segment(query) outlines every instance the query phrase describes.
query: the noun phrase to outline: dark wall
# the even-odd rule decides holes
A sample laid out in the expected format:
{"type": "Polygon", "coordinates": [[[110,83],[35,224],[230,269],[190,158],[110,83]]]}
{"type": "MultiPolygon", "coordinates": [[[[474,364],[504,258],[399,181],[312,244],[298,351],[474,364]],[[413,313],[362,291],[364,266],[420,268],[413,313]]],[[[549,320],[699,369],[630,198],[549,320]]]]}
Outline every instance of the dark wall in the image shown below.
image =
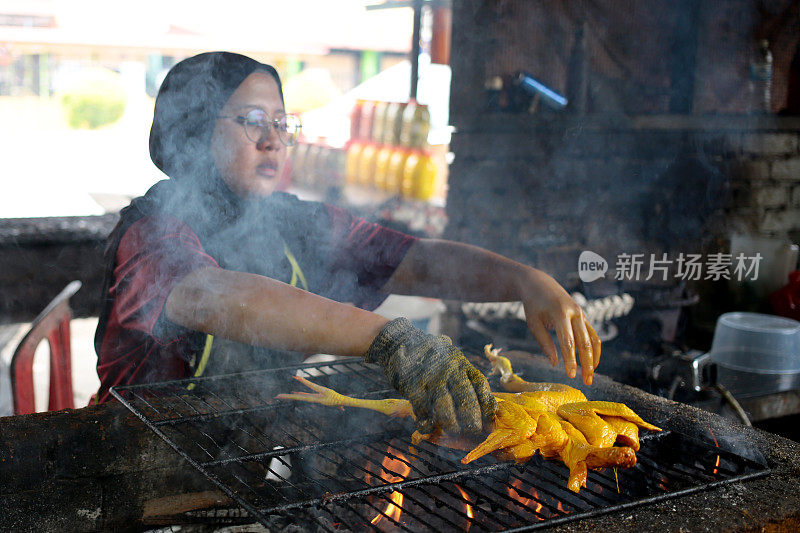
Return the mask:
{"type": "Polygon", "coordinates": [[[71,281],[80,280],[84,286],[69,300],[76,316],[96,316],[99,311],[99,298],[102,279],[102,252],[106,237],[116,222],[118,215],[17,219],[0,219],[0,323],[30,321],[71,281]]]}
{"type": "Polygon", "coordinates": [[[453,4],[451,121],[456,128],[451,146],[455,156],[450,172],[447,204],[450,238],[471,242],[539,266],[563,281],[574,278],[579,251],[590,248],[612,261],[618,253],[701,252],[726,251],[731,232],[755,233],[800,240],[800,118],[747,114],[747,49],[758,26],[755,4],[747,1],[715,2],[487,2],[470,0],[453,4]],[[588,20],[586,43],[588,97],[584,108],[554,112],[539,107],[534,114],[487,111],[486,80],[521,68],[555,89],[567,93],[575,27],[588,20]],[[697,34],[689,50],[675,39],[688,38],[681,22],[696,9],[697,34]],[[690,72],[675,65],[692,57],[690,72]],[[681,101],[684,108],[680,114],[670,107],[681,101]]]}
{"type": "Polygon", "coordinates": [[[583,111],[595,113],[611,112],[638,113],[744,113],[750,108],[749,69],[760,39],[767,39],[773,56],[774,71],[772,91],[773,112],[778,112],[786,106],[790,65],[798,53],[800,4],[792,0],[761,1],[757,0],[728,0],[720,1],[678,0],[670,2],[655,0],[578,0],[567,2],[556,0],[527,1],[523,0],[464,0],[453,4],[452,56],[454,96],[450,115],[460,120],[462,113],[474,113],[485,80],[523,69],[563,95],[570,92],[576,70],[573,60],[580,41],[585,52],[588,93],[583,111]]]}

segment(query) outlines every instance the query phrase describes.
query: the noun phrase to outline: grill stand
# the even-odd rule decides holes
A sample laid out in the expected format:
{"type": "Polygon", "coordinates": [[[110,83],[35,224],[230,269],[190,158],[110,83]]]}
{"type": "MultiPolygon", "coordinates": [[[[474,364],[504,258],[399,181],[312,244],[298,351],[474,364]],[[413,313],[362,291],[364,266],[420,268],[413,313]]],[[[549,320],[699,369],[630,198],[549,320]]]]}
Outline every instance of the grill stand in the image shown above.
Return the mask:
{"type": "MultiPolygon", "coordinates": [[[[0,418],[0,511],[5,529],[25,531],[88,531],[154,527],[161,525],[204,521],[200,511],[196,519],[173,504],[186,501],[188,493],[196,501],[208,503],[223,493],[209,494],[209,482],[122,406],[114,403],[84,409],[0,418]],[[163,508],[182,512],[160,518],[152,515],[163,508]]],[[[626,403],[646,419],[672,430],[692,434],[705,434],[710,426],[722,440],[738,436],[760,451],[772,470],[766,477],[728,484],[709,490],[559,525],[551,523],[556,531],[588,531],[629,532],[633,528],[644,531],[753,530],[771,523],[790,528],[799,524],[800,494],[800,447],[795,443],[764,432],[735,425],[728,426],[727,433],[717,431],[728,424],[716,415],[666,400],[597,376],[589,395],[626,403]]],[[[526,373],[526,378],[556,381],[560,374],[543,365],[526,373]]]]}
{"type": "MultiPolygon", "coordinates": [[[[267,527],[276,513],[310,521],[312,529],[327,531],[331,519],[349,530],[362,530],[381,518],[381,511],[371,503],[372,496],[399,491],[397,501],[385,499],[385,515],[399,531],[457,526],[445,515],[470,513],[484,501],[493,507],[492,513],[475,515],[463,523],[473,531],[526,530],[584,519],[768,475],[770,470],[756,448],[739,451],[727,450],[727,428],[707,429],[712,441],[701,434],[666,432],[646,438],[638,467],[620,472],[625,490],[614,494],[600,474],[592,473],[589,485],[576,495],[563,491],[567,470],[554,471],[554,481],[546,481],[540,475],[544,467],[553,470],[539,458],[518,467],[485,459],[464,467],[457,460],[464,453],[452,452],[424,443],[414,448],[401,435],[410,433],[412,428],[372,431],[380,423],[366,421],[354,431],[364,439],[342,439],[329,433],[359,415],[357,411],[328,425],[320,418],[326,409],[319,406],[273,401],[274,394],[286,389],[293,375],[312,377],[321,384],[340,390],[343,383],[357,396],[382,397],[393,394],[377,371],[369,366],[350,362],[298,367],[236,376],[223,376],[118,388],[112,393],[250,515],[267,527]],[[315,468],[295,468],[295,480],[281,478],[277,487],[263,480],[265,471],[275,479],[271,464],[277,458],[286,463],[299,454],[309,454],[316,464],[323,460],[337,466],[332,474],[315,468]],[[408,456],[396,453],[406,466],[404,472],[383,478],[386,468],[373,470],[381,462],[383,450],[408,449],[408,456]],[[523,515],[516,510],[514,483],[529,483],[532,496],[524,498],[523,515]],[[452,507],[446,507],[447,491],[440,490],[442,482],[453,482],[464,497],[452,507]],[[541,513],[546,498],[542,494],[551,495],[558,512],[541,513]],[[520,468],[531,480],[507,477],[512,468],[520,468]],[[236,392],[243,385],[257,396],[236,392]],[[461,487],[473,486],[471,500],[461,487]],[[400,495],[408,500],[405,508],[400,503],[400,495]],[[531,504],[537,507],[532,516],[528,512],[531,504]],[[474,484],[480,478],[487,489],[474,484]],[[403,510],[399,517],[388,510],[403,510]],[[507,479],[496,483],[495,474],[507,479]],[[425,495],[411,496],[423,488],[425,495]],[[359,512],[365,501],[370,508],[359,512]],[[320,511],[331,516],[321,520],[320,511]],[[717,434],[724,445],[719,448],[717,434]]],[[[664,413],[649,418],[659,424],[664,413]]]]}

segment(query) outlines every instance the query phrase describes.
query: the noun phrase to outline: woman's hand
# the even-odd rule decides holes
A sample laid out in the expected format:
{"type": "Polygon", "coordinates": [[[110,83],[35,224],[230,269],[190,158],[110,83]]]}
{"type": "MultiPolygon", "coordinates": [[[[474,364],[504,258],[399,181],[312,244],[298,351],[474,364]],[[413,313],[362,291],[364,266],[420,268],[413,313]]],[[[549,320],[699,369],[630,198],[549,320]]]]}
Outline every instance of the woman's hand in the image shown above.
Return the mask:
{"type": "Polygon", "coordinates": [[[558,352],[548,332],[551,328],[555,330],[567,374],[573,379],[577,374],[576,347],[580,361],[584,384],[591,385],[594,370],[598,366],[601,354],[601,341],[578,305],[560,284],[543,272],[532,268],[525,268],[520,275],[518,281],[518,288],[523,303],[528,327],[554,367],[558,364],[558,352]]]}
{"type": "Polygon", "coordinates": [[[558,351],[546,330],[555,329],[567,373],[572,378],[577,374],[576,347],[581,364],[584,383],[591,384],[593,372],[600,360],[600,340],[585,317],[580,307],[554,279],[543,272],[484,249],[475,246],[443,240],[421,239],[411,247],[398,268],[384,287],[384,291],[474,302],[523,301],[528,325],[544,352],[555,366],[558,361],[558,351]]]}

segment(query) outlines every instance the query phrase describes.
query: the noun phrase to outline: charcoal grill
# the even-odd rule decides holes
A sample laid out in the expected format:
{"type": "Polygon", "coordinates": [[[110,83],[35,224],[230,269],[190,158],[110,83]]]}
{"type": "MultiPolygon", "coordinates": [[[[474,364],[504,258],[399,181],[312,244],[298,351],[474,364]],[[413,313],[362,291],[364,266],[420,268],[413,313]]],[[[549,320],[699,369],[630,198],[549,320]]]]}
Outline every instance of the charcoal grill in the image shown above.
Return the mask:
{"type": "Polygon", "coordinates": [[[112,388],[112,394],[230,498],[231,504],[185,512],[177,522],[231,524],[259,522],[272,530],[291,525],[309,531],[418,531],[422,530],[517,531],[531,530],[656,502],[768,474],[770,469],[756,460],[716,446],[712,439],[671,431],[644,435],[634,469],[590,471],[586,488],[576,494],[566,489],[568,470],[563,464],[537,457],[522,465],[486,457],[465,466],[459,462],[464,453],[424,443],[411,445],[412,422],[352,408],[346,410],[274,399],[276,394],[302,388],[291,377],[298,374],[320,384],[362,398],[396,397],[377,367],[360,362],[344,361],[230,375],[112,388]]]}

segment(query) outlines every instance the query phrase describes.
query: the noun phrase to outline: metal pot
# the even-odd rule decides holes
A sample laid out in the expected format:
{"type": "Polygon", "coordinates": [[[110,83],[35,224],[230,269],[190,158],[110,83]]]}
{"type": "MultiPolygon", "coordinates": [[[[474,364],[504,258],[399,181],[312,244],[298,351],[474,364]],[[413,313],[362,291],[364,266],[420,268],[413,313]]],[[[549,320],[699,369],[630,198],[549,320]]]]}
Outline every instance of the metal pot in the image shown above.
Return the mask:
{"type": "Polygon", "coordinates": [[[723,314],[717,321],[711,351],[695,360],[693,366],[695,370],[695,385],[707,381],[721,384],[737,397],[757,396],[800,388],[800,322],[772,315],[736,312],[723,314]],[[714,368],[706,368],[712,364],[714,368]]]}

